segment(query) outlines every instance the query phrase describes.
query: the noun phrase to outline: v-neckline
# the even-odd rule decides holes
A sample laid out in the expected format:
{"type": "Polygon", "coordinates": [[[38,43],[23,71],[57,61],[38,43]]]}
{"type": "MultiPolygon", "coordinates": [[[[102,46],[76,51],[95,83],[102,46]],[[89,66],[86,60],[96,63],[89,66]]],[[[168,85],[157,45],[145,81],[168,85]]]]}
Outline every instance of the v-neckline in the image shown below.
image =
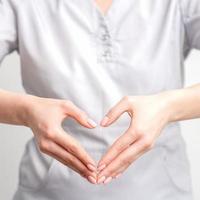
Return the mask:
{"type": "Polygon", "coordinates": [[[100,15],[102,16],[100,17],[106,18],[110,15],[110,11],[111,13],[114,5],[115,0],[112,0],[112,2],[108,9],[107,9],[105,13],[104,13],[100,7],[99,7],[95,1],[96,0],[90,0],[92,4],[92,5],[94,8],[99,14],[100,15]]]}

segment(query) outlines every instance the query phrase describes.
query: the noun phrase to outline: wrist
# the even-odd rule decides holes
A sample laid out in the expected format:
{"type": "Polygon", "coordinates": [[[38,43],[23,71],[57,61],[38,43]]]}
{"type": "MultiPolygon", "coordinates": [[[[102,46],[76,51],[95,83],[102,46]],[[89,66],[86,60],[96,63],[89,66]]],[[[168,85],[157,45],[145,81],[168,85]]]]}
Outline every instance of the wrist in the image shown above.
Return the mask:
{"type": "Polygon", "coordinates": [[[32,95],[26,94],[24,95],[20,95],[18,100],[20,102],[18,108],[19,106],[18,112],[19,110],[18,114],[19,113],[18,115],[19,123],[22,125],[29,127],[29,121],[32,109],[33,102],[36,97],[37,99],[37,97],[32,95]]]}
{"type": "Polygon", "coordinates": [[[168,123],[182,120],[183,116],[184,116],[183,109],[183,103],[182,103],[184,99],[185,95],[183,89],[172,89],[174,90],[165,91],[159,94],[161,95],[164,102],[167,115],[167,119],[168,123]]]}

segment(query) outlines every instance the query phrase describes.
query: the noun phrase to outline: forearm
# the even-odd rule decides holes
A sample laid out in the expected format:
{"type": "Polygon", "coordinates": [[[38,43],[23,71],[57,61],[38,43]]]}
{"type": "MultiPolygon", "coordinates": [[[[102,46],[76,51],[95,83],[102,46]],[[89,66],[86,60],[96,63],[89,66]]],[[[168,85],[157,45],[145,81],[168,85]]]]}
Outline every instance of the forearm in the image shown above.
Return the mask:
{"type": "Polygon", "coordinates": [[[197,118],[200,118],[200,84],[196,84],[182,89],[177,89],[169,91],[163,92],[162,95],[164,95],[164,99],[166,99],[167,107],[168,112],[169,110],[169,121],[171,122],[185,120],[197,118]]]}
{"type": "Polygon", "coordinates": [[[26,118],[27,112],[28,98],[32,97],[31,96],[31,95],[24,94],[20,94],[12,92],[7,91],[0,89],[0,123],[6,123],[16,125],[22,125],[26,126],[26,118]]]}

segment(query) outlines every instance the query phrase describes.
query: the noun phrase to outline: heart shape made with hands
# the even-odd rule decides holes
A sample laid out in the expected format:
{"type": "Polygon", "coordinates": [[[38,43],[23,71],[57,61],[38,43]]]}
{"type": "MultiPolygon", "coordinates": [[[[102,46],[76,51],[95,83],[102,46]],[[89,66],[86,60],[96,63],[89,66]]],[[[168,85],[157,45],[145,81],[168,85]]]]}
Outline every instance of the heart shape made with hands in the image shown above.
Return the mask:
{"type": "Polygon", "coordinates": [[[131,96],[125,96],[110,109],[100,123],[101,126],[106,127],[114,123],[124,112],[128,113],[131,119],[129,127],[114,141],[112,145],[109,146],[105,154],[102,156],[97,164],[86,151],[78,141],[70,134],[65,131],[61,125],[64,119],[68,118],[73,118],[81,125],[88,128],[95,128],[97,124],[82,110],[71,101],[40,98],[34,98],[33,104],[34,108],[29,117],[27,125],[32,131],[36,139],[39,149],[44,153],[54,158],[71,168],[79,174],[93,183],[107,183],[113,179],[120,176],[130,164],[140,156],[153,147],[154,141],[159,134],[164,125],[168,122],[171,112],[167,100],[168,92],[161,95],[131,96]],[[48,119],[46,116],[46,112],[48,109],[48,119]]]}
{"type": "MultiPolygon", "coordinates": [[[[113,161],[111,160],[116,158],[118,153],[120,153],[118,148],[116,149],[115,150],[116,146],[120,145],[120,139],[123,138],[123,135],[117,139],[107,150],[106,152],[101,158],[98,162],[97,167],[98,168],[94,168],[94,166],[88,165],[89,169],[97,173],[97,177],[95,180],[95,178],[91,176],[87,177],[90,182],[94,184],[98,184],[103,183],[105,184],[110,182],[113,178],[117,178],[121,176],[122,173],[116,171],[109,175],[109,173],[108,172],[104,173],[105,168],[113,161]]],[[[110,110],[101,121],[100,124],[102,127],[106,127],[111,125],[112,124],[125,112],[127,112],[131,118],[132,116],[131,112],[126,109],[125,110],[125,105],[124,98],[119,102],[112,108],[110,110]]],[[[95,127],[98,125],[93,123],[93,126],[95,127]]],[[[121,151],[125,149],[126,148],[122,149],[121,147],[121,151]]],[[[127,148],[130,145],[126,145],[127,148]]]]}
{"type": "Polygon", "coordinates": [[[154,145],[156,139],[160,134],[165,125],[169,122],[169,110],[167,105],[164,100],[167,96],[165,94],[161,95],[157,95],[139,96],[126,96],[121,99],[116,105],[111,108],[105,116],[100,123],[100,126],[107,127],[115,122],[123,113],[127,112],[131,118],[129,127],[127,129],[122,135],[118,137],[115,141],[107,150],[98,163],[96,171],[97,175],[96,179],[93,177],[88,177],[89,181],[95,184],[100,183],[106,183],[110,182],[113,178],[117,178],[138,158],[146,152],[152,149],[154,145]]]}

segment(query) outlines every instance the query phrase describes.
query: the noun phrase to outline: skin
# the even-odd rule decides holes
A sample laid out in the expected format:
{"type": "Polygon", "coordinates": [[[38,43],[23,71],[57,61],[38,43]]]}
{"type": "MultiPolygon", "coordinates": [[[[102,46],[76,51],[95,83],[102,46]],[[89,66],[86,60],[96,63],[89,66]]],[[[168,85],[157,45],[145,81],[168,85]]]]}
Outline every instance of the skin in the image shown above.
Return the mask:
{"type": "Polygon", "coordinates": [[[196,85],[186,88],[167,91],[152,95],[142,96],[125,96],[115,105],[110,109],[101,122],[101,126],[106,127],[112,124],[126,111],[130,117],[130,125],[126,131],[111,145],[105,154],[98,163],[98,167],[102,170],[98,170],[97,183],[109,182],[117,176],[122,174],[134,161],[146,152],[153,148],[156,140],[159,136],[162,130],[168,123],[178,121],[197,118],[200,118],[200,84],[196,84],[196,85]]]}
{"type": "Polygon", "coordinates": [[[112,124],[125,112],[129,114],[130,118],[130,125],[126,131],[111,145],[105,154],[100,160],[96,170],[96,164],[79,143],[62,129],[61,124],[64,118],[71,117],[84,127],[89,128],[96,128],[93,122],[91,126],[91,120],[84,111],[81,110],[69,100],[63,100],[47,98],[43,98],[26,94],[21,94],[0,90],[0,123],[6,123],[26,126],[31,128],[41,151],[51,156],[72,169],[93,184],[107,183],[115,178],[120,176],[134,161],[145,153],[153,148],[156,140],[159,136],[162,130],[168,123],[188,119],[200,118],[200,83],[190,87],[161,92],[153,95],[135,96],[125,96],[110,109],[100,123],[101,126],[105,128],[112,124]],[[88,167],[89,163],[94,167],[88,167]],[[108,123],[104,123],[106,118],[108,123]]]}
{"type": "MultiPolygon", "coordinates": [[[[64,119],[69,117],[74,119],[78,123],[87,128],[95,128],[96,124],[84,111],[79,108],[72,102],[68,100],[63,100],[48,98],[44,98],[26,94],[19,94],[3,90],[0,90],[0,123],[5,123],[26,126],[31,129],[36,139],[39,149],[44,153],[51,156],[72,169],[93,184],[108,183],[114,179],[120,177],[125,171],[134,161],[145,153],[153,148],[156,140],[159,136],[162,130],[168,123],[178,121],[197,118],[200,118],[200,83],[190,87],[161,92],[157,94],[138,96],[125,96],[111,108],[102,120],[100,125],[105,128],[114,123],[125,112],[129,114],[130,118],[130,125],[126,131],[111,145],[105,154],[100,160],[96,169],[96,163],[81,146],[78,142],[62,129],[61,124],[64,119]]],[[[106,12],[112,1],[102,0],[95,0],[102,10],[102,14],[106,12]]]]}
{"type": "Polygon", "coordinates": [[[94,161],[75,139],[65,132],[62,127],[61,124],[64,119],[69,117],[75,119],[78,123],[87,128],[93,128],[97,125],[87,116],[87,114],[76,106],[71,101],[37,97],[32,95],[19,94],[6,91],[0,89],[0,123],[7,123],[17,125],[23,125],[29,127],[32,131],[36,139],[39,148],[41,152],[45,153],[61,162],[75,171],[79,174],[84,177],[89,177],[91,183],[91,178],[96,180],[96,173],[93,172],[96,165],[95,161],[94,161]]]}
{"type": "MultiPolygon", "coordinates": [[[[146,152],[152,149],[157,138],[164,127],[171,122],[191,119],[200,117],[200,84],[196,84],[196,85],[183,89],[169,91],[147,96],[124,96],[117,104],[112,107],[101,122],[101,126],[106,127],[114,123],[124,112],[128,113],[131,119],[130,126],[109,148],[104,156],[100,160],[97,167],[97,183],[108,183],[114,178],[120,177],[121,175],[135,160],[146,152]]],[[[96,3],[102,11],[105,15],[113,1],[111,0],[95,0],[96,3]]]]}
{"type": "Polygon", "coordinates": [[[97,5],[101,11],[103,15],[107,15],[106,14],[112,3],[112,0],[94,0],[97,5]]]}

